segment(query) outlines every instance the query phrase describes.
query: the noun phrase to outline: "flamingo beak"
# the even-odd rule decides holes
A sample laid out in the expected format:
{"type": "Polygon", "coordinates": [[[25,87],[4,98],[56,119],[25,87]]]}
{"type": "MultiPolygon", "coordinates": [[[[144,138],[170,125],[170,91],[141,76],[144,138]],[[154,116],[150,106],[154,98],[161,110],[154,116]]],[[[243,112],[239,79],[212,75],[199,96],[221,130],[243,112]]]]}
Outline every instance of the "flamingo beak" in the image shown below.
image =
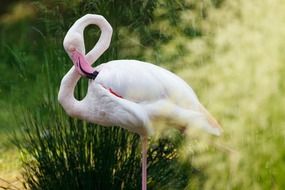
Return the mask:
{"type": "Polygon", "coordinates": [[[71,51],[71,57],[75,66],[75,67],[79,74],[93,80],[96,78],[99,72],[98,72],[94,69],[91,66],[86,60],[84,56],[81,53],[74,49],[75,50],[71,51]]]}

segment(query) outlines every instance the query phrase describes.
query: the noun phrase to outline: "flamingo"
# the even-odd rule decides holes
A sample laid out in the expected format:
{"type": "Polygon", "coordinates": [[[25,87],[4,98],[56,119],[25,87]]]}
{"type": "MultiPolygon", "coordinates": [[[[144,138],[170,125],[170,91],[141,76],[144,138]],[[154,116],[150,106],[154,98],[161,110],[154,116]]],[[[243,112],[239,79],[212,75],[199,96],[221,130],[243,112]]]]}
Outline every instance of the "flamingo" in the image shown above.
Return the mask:
{"type": "Polygon", "coordinates": [[[74,65],[62,79],[58,96],[58,101],[69,116],[81,119],[86,121],[104,126],[118,126],[140,135],[142,142],[142,190],[147,190],[147,145],[148,137],[157,132],[156,125],[157,122],[171,123],[172,126],[184,130],[194,126],[199,127],[215,135],[219,135],[221,131],[218,123],[199,101],[195,93],[187,83],[175,74],[161,67],[149,63],[136,60],[115,60],[101,64],[94,68],[90,66],[108,49],[110,44],[112,35],[112,27],[103,16],[94,14],[87,14],[76,21],[67,32],[63,42],[64,49],[71,59],[74,65]],[[101,34],[97,43],[86,55],[85,49],[83,32],[87,25],[91,25],[96,25],[100,28],[101,34]],[[81,76],[89,78],[89,83],[86,96],[81,100],[77,100],[74,96],[74,89],[81,76]]]}

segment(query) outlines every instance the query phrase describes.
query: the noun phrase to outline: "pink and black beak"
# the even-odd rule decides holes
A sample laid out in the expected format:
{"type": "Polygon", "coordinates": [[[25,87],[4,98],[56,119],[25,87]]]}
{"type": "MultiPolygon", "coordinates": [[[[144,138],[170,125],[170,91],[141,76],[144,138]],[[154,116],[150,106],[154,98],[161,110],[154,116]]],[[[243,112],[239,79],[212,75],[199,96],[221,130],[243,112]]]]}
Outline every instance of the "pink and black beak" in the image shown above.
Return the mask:
{"type": "Polygon", "coordinates": [[[98,71],[97,71],[93,68],[91,66],[86,60],[84,56],[80,53],[77,51],[75,50],[71,52],[71,57],[75,66],[75,67],[79,74],[93,80],[96,78],[99,73],[98,71]]]}

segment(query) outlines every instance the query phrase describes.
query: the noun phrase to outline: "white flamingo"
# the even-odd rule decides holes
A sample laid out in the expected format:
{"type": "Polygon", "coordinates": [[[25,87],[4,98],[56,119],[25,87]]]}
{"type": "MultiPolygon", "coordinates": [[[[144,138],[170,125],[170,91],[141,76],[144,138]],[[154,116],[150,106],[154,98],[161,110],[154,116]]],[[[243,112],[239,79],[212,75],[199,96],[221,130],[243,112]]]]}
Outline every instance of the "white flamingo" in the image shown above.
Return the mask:
{"type": "Polygon", "coordinates": [[[93,68],[91,66],[104,52],[108,48],[110,44],[112,33],[112,28],[103,16],[92,14],[87,14],[75,22],[69,30],[66,35],[63,43],[65,50],[73,61],[74,65],[62,79],[58,97],[60,103],[68,115],[93,123],[99,124],[105,126],[119,126],[140,135],[142,139],[142,189],[146,190],[147,138],[156,131],[156,125],[157,121],[170,122],[174,127],[187,129],[192,126],[198,126],[213,134],[220,135],[220,126],[207,110],[202,106],[191,87],[184,81],[176,75],[165,69],[152,64],[135,60],[116,60],[105,63],[93,68]],[[99,40],[91,51],[85,55],[85,49],[83,33],[85,27],[91,24],[97,25],[101,30],[101,34],[99,40]],[[81,100],[76,100],[74,96],[74,89],[81,76],[85,76],[90,79],[87,93],[85,98],[81,100]]]}

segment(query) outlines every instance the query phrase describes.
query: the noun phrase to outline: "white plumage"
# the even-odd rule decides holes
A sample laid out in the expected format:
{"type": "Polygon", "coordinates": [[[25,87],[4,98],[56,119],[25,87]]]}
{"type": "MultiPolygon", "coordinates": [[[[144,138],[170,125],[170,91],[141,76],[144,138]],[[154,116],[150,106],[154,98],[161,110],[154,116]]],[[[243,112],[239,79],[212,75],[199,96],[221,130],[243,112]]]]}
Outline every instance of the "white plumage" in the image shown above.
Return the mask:
{"type": "MultiPolygon", "coordinates": [[[[106,126],[119,126],[136,133],[143,137],[146,137],[156,132],[156,122],[171,123],[172,126],[179,128],[188,128],[192,126],[198,126],[213,134],[220,135],[220,126],[216,121],[207,111],[199,101],[196,95],[190,86],[178,76],[165,69],[152,64],[135,60],[119,60],[107,62],[96,67],[93,70],[87,66],[95,62],[109,46],[112,33],[112,28],[106,20],[102,16],[88,14],[77,20],[69,30],[64,40],[64,46],[66,51],[74,62],[75,66],[63,77],[61,84],[58,97],[59,101],[67,113],[71,116],[76,117],[94,123],[106,126]],[[86,56],[83,36],[83,32],[85,27],[90,24],[94,24],[100,27],[102,32],[99,40],[93,49],[86,56]],[[80,73],[87,73],[87,75],[92,75],[91,70],[97,72],[94,76],[95,80],[89,80],[89,85],[86,97],[79,101],[74,98],[74,89],[80,77],[80,73]],[[84,71],[81,67],[84,67],[91,72],[84,71]]],[[[145,185],[142,189],[147,189],[145,185]]],[[[144,178],[143,184],[146,183],[144,178]]]]}
{"type": "Polygon", "coordinates": [[[134,60],[117,60],[102,64],[95,68],[99,73],[95,80],[90,80],[87,95],[81,102],[83,110],[75,116],[85,120],[107,126],[117,125],[142,135],[148,135],[155,131],[155,126],[152,122],[158,120],[171,121],[173,126],[184,127],[188,127],[195,125],[202,127],[215,134],[219,133],[218,129],[206,121],[208,117],[190,86],[181,79],[172,73],[162,68],[149,63],[142,62],[134,60]],[[121,98],[111,93],[109,89],[123,97],[121,98]],[[204,125],[202,120],[205,120],[204,125]]]}

